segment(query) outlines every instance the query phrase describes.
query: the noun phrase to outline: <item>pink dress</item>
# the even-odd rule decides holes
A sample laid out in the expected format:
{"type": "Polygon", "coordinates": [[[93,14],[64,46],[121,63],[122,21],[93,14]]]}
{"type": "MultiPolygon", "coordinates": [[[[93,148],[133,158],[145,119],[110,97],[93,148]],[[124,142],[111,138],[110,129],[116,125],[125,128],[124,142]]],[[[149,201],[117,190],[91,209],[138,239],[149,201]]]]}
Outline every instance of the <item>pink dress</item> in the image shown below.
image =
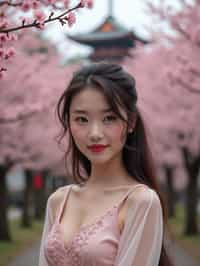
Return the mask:
{"type": "Polygon", "coordinates": [[[59,189],[66,189],[66,195],[64,199],[55,222],[52,222],[52,216],[49,199],[47,203],[46,216],[40,250],[39,266],[127,266],[158,266],[163,236],[163,229],[162,210],[159,198],[156,192],[144,185],[140,184],[131,187],[120,201],[116,204],[103,215],[91,224],[82,226],[77,234],[73,238],[67,246],[64,245],[64,240],[60,225],[60,217],[62,215],[72,184],[59,189]],[[133,205],[128,210],[123,232],[120,234],[118,226],[118,211],[121,205],[135,189],[139,189],[140,192],[133,205]]]}

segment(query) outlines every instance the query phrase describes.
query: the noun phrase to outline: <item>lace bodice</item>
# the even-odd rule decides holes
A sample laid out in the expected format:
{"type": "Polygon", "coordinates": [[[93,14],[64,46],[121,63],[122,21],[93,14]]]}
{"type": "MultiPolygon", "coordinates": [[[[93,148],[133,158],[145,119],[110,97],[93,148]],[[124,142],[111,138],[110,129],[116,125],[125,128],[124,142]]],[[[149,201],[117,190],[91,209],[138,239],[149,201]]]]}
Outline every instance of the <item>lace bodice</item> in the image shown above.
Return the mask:
{"type": "MultiPolygon", "coordinates": [[[[133,188],[127,192],[120,202],[115,205],[103,215],[94,222],[88,225],[81,226],[79,231],[65,247],[65,243],[60,224],[60,218],[68,196],[70,188],[70,186],[66,192],[66,196],[60,209],[59,214],[55,221],[49,229],[48,232],[43,233],[43,237],[42,241],[40,257],[44,256],[42,260],[41,257],[39,266],[111,266],[118,265],[123,266],[128,264],[117,264],[118,256],[121,246],[119,250],[120,240],[125,236],[120,234],[118,223],[118,211],[121,205],[133,190],[133,188]],[[42,255],[43,251],[45,255],[42,255]]],[[[141,184],[134,186],[134,189],[139,186],[145,186],[141,184]]],[[[159,252],[161,240],[159,240],[158,251],[159,252]]],[[[160,231],[161,235],[158,239],[162,238],[162,232],[160,231]]],[[[155,266],[158,264],[147,264],[150,265],[155,266]]],[[[158,221],[161,222],[160,217],[158,217],[158,221]]],[[[144,264],[141,264],[135,265],[140,266],[144,264]]]]}
{"type": "Polygon", "coordinates": [[[116,213],[116,205],[114,207],[94,223],[80,228],[80,232],[76,234],[67,246],[66,248],[64,245],[64,239],[61,231],[60,224],[56,221],[47,239],[47,244],[45,248],[45,255],[48,260],[49,265],[63,265],[78,266],[83,264],[83,262],[85,266],[88,259],[91,264],[92,256],[94,261],[97,261],[99,256],[100,259],[98,246],[105,245],[108,241],[110,246],[110,251],[108,254],[107,263],[97,265],[113,265],[113,261],[116,254],[119,237],[119,232],[117,232],[117,227],[113,218],[116,213]],[[115,234],[111,237],[109,236],[110,232],[114,230],[113,226],[116,227],[115,234]],[[107,240],[105,237],[107,234],[107,240]],[[98,251],[98,254],[95,252],[98,251]]]}

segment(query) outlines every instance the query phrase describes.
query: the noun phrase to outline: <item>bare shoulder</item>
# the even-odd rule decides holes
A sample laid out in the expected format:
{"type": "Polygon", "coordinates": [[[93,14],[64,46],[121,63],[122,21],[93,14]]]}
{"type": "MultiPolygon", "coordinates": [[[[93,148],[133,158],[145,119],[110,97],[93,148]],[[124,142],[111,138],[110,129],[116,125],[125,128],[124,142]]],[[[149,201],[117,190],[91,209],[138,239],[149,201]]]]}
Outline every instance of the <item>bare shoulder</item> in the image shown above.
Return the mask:
{"type": "Polygon", "coordinates": [[[50,209],[51,209],[53,217],[54,220],[56,215],[56,214],[61,205],[61,203],[62,203],[67,192],[71,185],[67,185],[59,188],[50,195],[48,199],[48,204],[50,209]]]}
{"type": "Polygon", "coordinates": [[[134,204],[138,204],[144,206],[154,206],[156,207],[161,206],[160,198],[159,197],[157,192],[146,185],[145,184],[140,186],[139,186],[132,191],[128,198],[127,203],[128,207],[130,207],[134,205],[134,204]]]}

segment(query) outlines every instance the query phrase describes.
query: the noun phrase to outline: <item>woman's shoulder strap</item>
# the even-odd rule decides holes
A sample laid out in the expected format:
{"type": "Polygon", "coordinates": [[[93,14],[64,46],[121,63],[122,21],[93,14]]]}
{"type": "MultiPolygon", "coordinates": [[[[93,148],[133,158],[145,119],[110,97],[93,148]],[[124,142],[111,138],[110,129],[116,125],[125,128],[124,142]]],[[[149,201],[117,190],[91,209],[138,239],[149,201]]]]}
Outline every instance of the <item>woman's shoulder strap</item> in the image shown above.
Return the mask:
{"type": "Polygon", "coordinates": [[[72,185],[70,184],[71,185],[67,185],[63,187],[61,187],[57,190],[56,190],[55,194],[56,193],[54,197],[54,203],[56,216],[56,220],[58,220],[59,221],[62,215],[64,207],[68,198],[69,192],[71,188],[72,185]]]}

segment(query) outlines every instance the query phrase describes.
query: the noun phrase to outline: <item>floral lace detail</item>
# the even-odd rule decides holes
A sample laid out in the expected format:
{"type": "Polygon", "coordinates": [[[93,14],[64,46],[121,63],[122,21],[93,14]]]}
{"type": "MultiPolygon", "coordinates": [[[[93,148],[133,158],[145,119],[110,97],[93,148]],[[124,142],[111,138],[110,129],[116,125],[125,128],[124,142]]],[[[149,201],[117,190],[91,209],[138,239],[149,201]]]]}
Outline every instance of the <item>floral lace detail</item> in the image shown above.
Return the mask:
{"type": "Polygon", "coordinates": [[[103,215],[94,222],[90,224],[81,226],[79,231],[72,239],[69,244],[65,247],[64,242],[64,238],[61,230],[60,225],[58,222],[53,225],[52,230],[49,235],[48,240],[47,250],[46,257],[50,257],[50,265],[69,265],[65,263],[67,263],[71,266],[77,266],[81,265],[81,256],[80,252],[83,247],[87,245],[91,236],[95,235],[97,231],[104,227],[105,223],[105,218],[108,216],[112,216],[114,215],[114,211],[117,207],[117,205],[114,205],[112,209],[109,210],[103,215]]]}
{"type": "Polygon", "coordinates": [[[51,266],[60,265],[64,265],[65,255],[65,254],[60,246],[60,235],[59,228],[58,228],[55,226],[53,226],[52,229],[47,238],[47,241],[45,251],[45,255],[49,265],[51,266]]]}
{"type": "MultiPolygon", "coordinates": [[[[88,242],[89,238],[97,232],[97,230],[101,229],[104,225],[105,219],[107,216],[112,216],[114,215],[114,211],[117,207],[117,205],[114,205],[112,209],[108,210],[105,214],[100,217],[95,221],[94,222],[89,224],[83,225],[80,227],[80,231],[76,234],[67,246],[68,247],[64,247],[67,250],[71,248],[72,247],[77,249],[77,247],[81,249],[81,247],[88,244],[88,242]]],[[[61,230],[60,232],[63,238],[63,236],[61,230]]],[[[60,228],[60,224],[58,224],[59,229],[60,228]]],[[[63,242],[63,247],[64,245],[64,243],[63,242]]],[[[64,241],[64,239],[62,240],[64,241]]]]}
{"type": "MultiPolygon", "coordinates": [[[[60,220],[66,202],[69,194],[69,189],[68,191],[62,205],[58,216],[54,224],[53,224],[49,233],[47,233],[47,237],[45,241],[44,250],[44,254],[49,266],[76,266],[85,265],[85,260],[88,256],[87,252],[87,248],[83,248],[88,245],[92,236],[93,236],[102,229],[102,232],[107,225],[108,227],[108,223],[105,218],[109,217],[114,215],[117,220],[117,213],[116,208],[118,209],[123,202],[127,198],[128,194],[132,192],[132,188],[125,195],[120,202],[116,204],[103,215],[101,216],[92,223],[81,226],[78,233],[75,234],[71,241],[66,245],[63,233],[61,229],[60,220]]],[[[140,186],[140,184],[135,186],[135,187],[140,186]]],[[[119,231],[118,237],[120,235],[119,231]]],[[[114,246],[116,243],[114,241],[114,246]]],[[[110,222],[108,218],[109,224],[110,222]]],[[[111,260],[111,258],[108,259],[111,260]]]]}

